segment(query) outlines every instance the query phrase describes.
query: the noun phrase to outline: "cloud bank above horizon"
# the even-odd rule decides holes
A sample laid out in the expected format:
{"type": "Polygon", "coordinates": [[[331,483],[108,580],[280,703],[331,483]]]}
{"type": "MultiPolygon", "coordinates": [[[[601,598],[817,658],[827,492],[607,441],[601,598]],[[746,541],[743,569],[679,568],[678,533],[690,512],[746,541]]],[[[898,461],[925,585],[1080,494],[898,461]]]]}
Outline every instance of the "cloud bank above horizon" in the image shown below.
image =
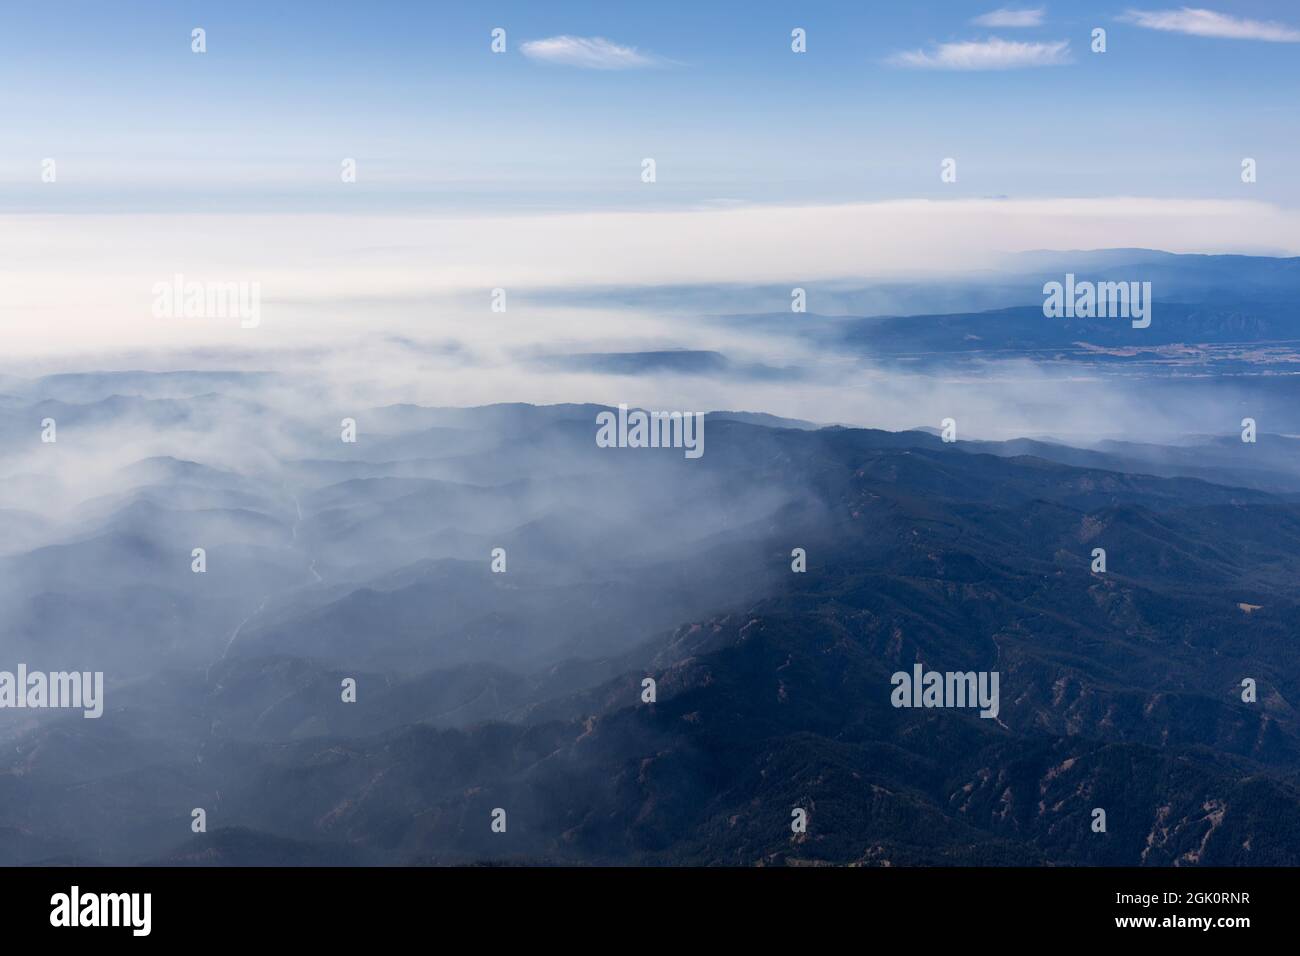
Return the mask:
{"type": "Polygon", "coordinates": [[[532,291],[683,284],[774,283],[953,275],[1002,268],[1007,255],[1030,250],[1138,247],[1190,253],[1300,254],[1300,216],[1295,211],[1255,201],[1116,199],[897,201],[817,206],[743,206],[656,212],[616,212],[440,217],[347,215],[247,216],[20,215],[0,217],[0,261],[4,261],[0,340],[9,356],[122,347],[184,348],[207,344],[259,348],[274,343],[293,346],[330,333],[336,320],[360,327],[383,327],[385,307],[458,296],[486,299],[494,287],[522,296],[532,291]],[[178,274],[199,282],[260,282],[263,320],[256,330],[210,320],[158,319],[151,314],[152,288],[178,274]]]}

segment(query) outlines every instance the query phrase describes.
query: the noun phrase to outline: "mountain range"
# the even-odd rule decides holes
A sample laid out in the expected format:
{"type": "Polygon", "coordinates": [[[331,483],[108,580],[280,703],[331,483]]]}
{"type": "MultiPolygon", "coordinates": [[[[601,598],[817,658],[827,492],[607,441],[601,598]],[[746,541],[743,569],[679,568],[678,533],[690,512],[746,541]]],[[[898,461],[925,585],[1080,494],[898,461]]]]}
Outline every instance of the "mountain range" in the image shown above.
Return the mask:
{"type": "Polygon", "coordinates": [[[4,488],[0,642],[6,663],[106,671],[105,716],[7,711],[0,726],[0,863],[277,864],[605,863],[610,864],[1300,864],[1299,690],[1300,514],[1296,440],[1264,431],[1253,445],[1233,435],[1079,448],[1048,440],[946,442],[928,431],[884,432],[733,412],[708,413],[706,455],[690,461],[677,450],[596,447],[596,405],[384,406],[357,413],[358,441],[341,442],[334,413],[264,400],[264,377],[122,373],[47,383],[45,398],[10,409],[3,429],[24,450],[4,488]],[[964,710],[894,708],[890,676],[919,664],[932,671],[999,672],[1002,702],[995,720],[964,710]],[[152,429],[195,454],[133,456],[133,436],[152,429]],[[58,417],[59,443],[41,448],[33,422],[58,417]],[[79,475],[38,455],[79,455],[94,447],[79,475]],[[192,809],[206,810],[207,832],[191,831],[192,809]],[[807,832],[791,831],[793,809],[806,810],[807,832]],[[194,547],[206,549],[206,571],[191,570],[194,547]],[[504,834],[490,827],[496,808],[508,815],[504,834]],[[356,702],[341,700],[344,680],[356,681],[356,702]],[[1106,549],[1106,571],[1092,570],[1096,547],[1106,549]],[[1256,681],[1257,700],[1243,701],[1244,679],[1256,681]]]}

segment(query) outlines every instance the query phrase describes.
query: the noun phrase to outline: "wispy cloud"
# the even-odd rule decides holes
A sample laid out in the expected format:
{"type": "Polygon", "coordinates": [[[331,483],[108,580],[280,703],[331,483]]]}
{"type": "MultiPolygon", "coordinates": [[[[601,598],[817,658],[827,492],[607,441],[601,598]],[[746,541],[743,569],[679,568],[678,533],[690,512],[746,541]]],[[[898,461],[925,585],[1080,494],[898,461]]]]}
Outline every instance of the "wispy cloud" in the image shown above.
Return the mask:
{"type": "Polygon", "coordinates": [[[1070,62],[1069,40],[1049,42],[1018,42],[992,37],[986,40],[944,43],[930,50],[903,51],[890,57],[888,63],[898,66],[933,69],[958,70],[997,70],[1062,65],[1070,62]]]}
{"type": "Polygon", "coordinates": [[[520,49],[525,56],[540,62],[601,70],[617,70],[653,67],[664,62],[658,57],[641,52],[634,48],[618,44],[601,37],[583,37],[561,35],[544,39],[527,41],[521,44],[520,49]]]}
{"type": "Polygon", "coordinates": [[[1045,7],[1024,9],[1000,8],[975,18],[971,21],[978,25],[997,28],[1033,27],[1043,25],[1045,7]]]}
{"type": "Polygon", "coordinates": [[[1183,7],[1179,9],[1151,11],[1129,10],[1120,19],[1146,28],[1206,37],[1259,40],[1273,42],[1300,42],[1300,30],[1278,22],[1252,20],[1200,8],[1183,7]]]}

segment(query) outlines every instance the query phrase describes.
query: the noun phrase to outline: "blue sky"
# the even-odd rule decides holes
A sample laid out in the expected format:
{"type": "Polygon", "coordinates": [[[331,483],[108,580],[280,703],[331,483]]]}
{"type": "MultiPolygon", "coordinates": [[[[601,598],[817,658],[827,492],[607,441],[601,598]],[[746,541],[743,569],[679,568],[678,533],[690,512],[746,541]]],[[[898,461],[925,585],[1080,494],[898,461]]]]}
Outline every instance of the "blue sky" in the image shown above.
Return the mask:
{"type": "MultiPolygon", "coordinates": [[[[815,203],[902,198],[1130,196],[1259,199],[1294,208],[1300,201],[1293,157],[1300,153],[1300,44],[1144,27],[1137,20],[1179,8],[1162,0],[1120,4],[1011,3],[1014,10],[1042,9],[1036,26],[991,26],[974,22],[1001,3],[484,3],[69,3],[47,0],[7,8],[0,45],[0,210],[188,211],[639,208],[714,202],[815,203]],[[1030,45],[1069,43],[1063,64],[974,71],[899,65],[899,53],[942,58],[944,45],[993,38],[1030,45]],[[560,36],[605,39],[653,62],[631,69],[592,69],[526,56],[523,44],[560,36]],[[1259,183],[1243,188],[1238,167],[1246,155],[1259,161],[1259,183]],[[655,157],[659,182],[649,192],[639,180],[641,158],[655,157]],[[356,188],[338,188],[343,157],[359,162],[356,188]],[[58,161],[58,189],[38,182],[44,157],[58,161]],[[208,53],[190,53],[190,29],[206,28],[208,53]],[[939,162],[957,158],[958,182],[940,183],[939,162]],[[508,53],[489,52],[492,28],[507,30],[508,53]],[[791,53],[790,30],[807,29],[808,53],[791,53]],[[1090,31],[1106,28],[1108,52],[1090,53],[1090,31]]],[[[1292,2],[1216,2],[1212,33],[1300,31],[1300,8],[1292,2]]]]}

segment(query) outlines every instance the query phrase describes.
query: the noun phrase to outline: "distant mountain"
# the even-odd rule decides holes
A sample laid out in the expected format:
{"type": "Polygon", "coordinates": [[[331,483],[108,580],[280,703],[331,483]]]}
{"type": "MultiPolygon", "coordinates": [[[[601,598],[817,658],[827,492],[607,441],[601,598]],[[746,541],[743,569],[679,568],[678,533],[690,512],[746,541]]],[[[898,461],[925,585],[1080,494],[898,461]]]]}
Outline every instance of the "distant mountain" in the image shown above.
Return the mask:
{"type": "Polygon", "coordinates": [[[855,354],[869,361],[928,368],[947,364],[1015,360],[1077,365],[1111,372],[1136,367],[1154,379],[1181,374],[1203,377],[1209,369],[1229,374],[1258,373],[1287,376],[1300,356],[1300,322],[1292,305],[1300,296],[1300,258],[1188,255],[1138,249],[1035,252],[1012,257],[1005,272],[918,284],[883,283],[857,291],[836,286],[820,291],[810,312],[768,311],[716,316],[711,320],[729,329],[791,338],[834,355],[855,354]],[[1077,282],[1149,282],[1153,308],[1149,328],[1133,328],[1129,318],[1048,318],[1043,311],[1045,283],[1063,283],[1068,273],[1077,282]],[[874,301],[878,308],[853,308],[874,301]]]}
{"type": "Polygon", "coordinates": [[[720,352],[678,349],[653,351],[588,353],[539,356],[535,361],[544,367],[580,371],[589,371],[613,375],[637,375],[663,373],[686,375],[705,375],[721,379],[766,380],[798,379],[808,373],[796,367],[779,367],[763,363],[737,361],[720,352]]]}

